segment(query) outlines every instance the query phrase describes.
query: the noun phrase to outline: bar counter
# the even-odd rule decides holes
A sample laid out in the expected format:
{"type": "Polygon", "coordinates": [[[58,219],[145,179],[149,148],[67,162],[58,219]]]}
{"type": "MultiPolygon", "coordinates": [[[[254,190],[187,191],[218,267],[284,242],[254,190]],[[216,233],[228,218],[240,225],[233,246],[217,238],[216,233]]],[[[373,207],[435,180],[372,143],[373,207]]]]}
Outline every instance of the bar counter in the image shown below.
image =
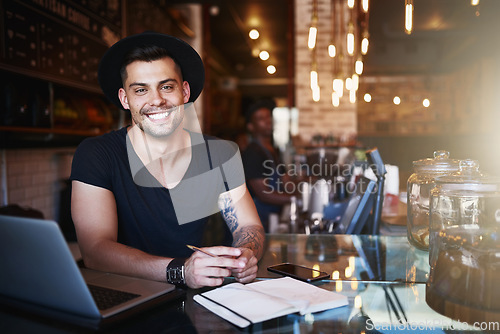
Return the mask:
{"type": "MultiPolygon", "coordinates": [[[[244,332],[257,333],[364,333],[419,332],[424,333],[483,332],[485,324],[470,324],[449,318],[436,312],[428,306],[425,300],[427,279],[429,274],[428,253],[413,248],[404,236],[268,234],[265,254],[259,265],[258,279],[271,279],[280,276],[267,271],[267,266],[283,262],[290,262],[315,268],[332,274],[328,279],[315,283],[320,287],[346,295],[350,301],[348,306],[302,316],[294,314],[253,325],[245,330],[236,327],[194,302],[192,296],[207,289],[188,290],[174,301],[169,301],[105,327],[98,328],[98,332],[115,333],[236,333],[244,332]]],[[[86,333],[94,330],[59,322],[0,306],[0,329],[2,333],[86,333]]],[[[490,331],[497,324],[489,324],[490,331]]],[[[228,277],[228,283],[234,280],[228,277]]]]}

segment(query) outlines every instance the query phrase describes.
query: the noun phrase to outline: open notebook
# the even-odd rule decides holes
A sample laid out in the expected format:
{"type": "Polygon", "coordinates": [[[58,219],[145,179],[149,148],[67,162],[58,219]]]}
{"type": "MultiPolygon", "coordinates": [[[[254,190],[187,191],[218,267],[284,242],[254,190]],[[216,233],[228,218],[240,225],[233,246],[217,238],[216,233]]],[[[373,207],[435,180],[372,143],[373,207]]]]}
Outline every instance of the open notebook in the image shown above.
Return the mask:
{"type": "Polygon", "coordinates": [[[20,307],[29,311],[81,325],[93,327],[99,326],[107,319],[114,318],[123,313],[129,314],[132,310],[136,311],[155,301],[179,297],[177,290],[170,284],[78,268],[69,248],[57,223],[52,221],[29,218],[23,218],[0,215],[0,302],[20,307]],[[102,305],[103,299],[119,299],[112,304],[102,305]]]}
{"type": "Polygon", "coordinates": [[[302,315],[348,305],[348,300],[346,296],[320,288],[314,285],[288,277],[281,278],[259,281],[247,284],[233,283],[193,296],[194,300],[216,314],[239,327],[243,328],[253,324],[297,312],[302,315]]]}

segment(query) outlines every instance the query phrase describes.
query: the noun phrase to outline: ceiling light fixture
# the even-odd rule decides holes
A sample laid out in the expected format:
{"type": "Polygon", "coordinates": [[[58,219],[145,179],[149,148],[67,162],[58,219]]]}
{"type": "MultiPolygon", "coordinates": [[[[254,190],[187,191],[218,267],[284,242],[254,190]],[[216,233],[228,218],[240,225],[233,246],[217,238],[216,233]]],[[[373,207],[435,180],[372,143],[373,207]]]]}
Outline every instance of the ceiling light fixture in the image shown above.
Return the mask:
{"type": "Polygon", "coordinates": [[[362,0],[362,4],[361,4],[363,12],[367,13],[369,9],[369,0],[362,0]]]}
{"type": "Polygon", "coordinates": [[[268,54],[270,53],[264,50],[259,53],[259,57],[262,61],[263,59],[264,61],[269,59],[270,55],[268,54]]]}
{"type": "Polygon", "coordinates": [[[254,40],[258,39],[260,35],[257,29],[251,29],[249,33],[249,37],[253,40],[254,40]]]}
{"type": "Polygon", "coordinates": [[[271,65],[267,66],[267,72],[270,74],[274,74],[276,71],[276,67],[274,65],[271,65]]]}
{"type": "Polygon", "coordinates": [[[349,22],[348,28],[347,39],[347,51],[350,56],[353,56],[354,54],[354,45],[355,41],[354,32],[354,26],[352,22],[349,22]]]}
{"type": "Polygon", "coordinates": [[[413,25],[413,0],[405,0],[405,31],[407,34],[411,34],[412,33],[413,25]]]}
{"type": "Polygon", "coordinates": [[[340,99],[338,95],[334,90],[332,93],[332,104],[334,107],[338,107],[340,104],[340,99]]]}
{"type": "Polygon", "coordinates": [[[363,38],[361,42],[361,53],[362,55],[366,55],[367,54],[369,45],[368,32],[365,31],[363,34],[363,38]]]}
{"type": "Polygon", "coordinates": [[[308,47],[311,51],[311,63],[310,80],[310,84],[312,92],[312,97],[313,101],[318,102],[320,99],[320,91],[318,74],[317,69],[316,56],[316,52],[315,45],[316,47],[317,29],[318,18],[317,11],[317,0],[313,0],[312,5],[312,11],[311,24],[309,30],[308,43],[308,47]]]}
{"type": "Polygon", "coordinates": [[[316,44],[317,32],[317,24],[318,20],[317,11],[317,0],[313,0],[313,7],[312,11],[311,24],[309,30],[308,41],[308,45],[309,49],[314,49],[316,44]]]}
{"type": "Polygon", "coordinates": [[[361,56],[355,63],[355,73],[359,75],[361,75],[363,72],[363,62],[361,58],[361,56]]]}
{"type": "Polygon", "coordinates": [[[328,53],[331,58],[334,58],[336,55],[336,48],[334,44],[333,43],[329,45],[328,49],[328,53]]]}

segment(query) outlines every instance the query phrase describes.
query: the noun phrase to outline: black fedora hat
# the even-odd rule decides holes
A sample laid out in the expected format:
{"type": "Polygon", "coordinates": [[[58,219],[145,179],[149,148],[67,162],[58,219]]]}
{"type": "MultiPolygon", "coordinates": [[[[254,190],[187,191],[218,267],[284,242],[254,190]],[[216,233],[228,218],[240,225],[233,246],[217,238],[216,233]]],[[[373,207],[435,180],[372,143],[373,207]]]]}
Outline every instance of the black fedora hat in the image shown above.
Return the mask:
{"type": "Polygon", "coordinates": [[[184,80],[188,82],[190,86],[190,95],[189,102],[194,102],[203,89],[205,77],[204,66],[202,60],[197,52],[187,43],[175,37],[168,35],[155,32],[146,32],[129,36],[117,42],[109,48],[100,61],[98,72],[98,78],[100,86],[106,97],[119,108],[123,109],[120,101],[118,97],[118,90],[123,86],[120,74],[120,71],[125,55],[138,46],[145,46],[152,45],[164,48],[180,66],[184,80]]]}

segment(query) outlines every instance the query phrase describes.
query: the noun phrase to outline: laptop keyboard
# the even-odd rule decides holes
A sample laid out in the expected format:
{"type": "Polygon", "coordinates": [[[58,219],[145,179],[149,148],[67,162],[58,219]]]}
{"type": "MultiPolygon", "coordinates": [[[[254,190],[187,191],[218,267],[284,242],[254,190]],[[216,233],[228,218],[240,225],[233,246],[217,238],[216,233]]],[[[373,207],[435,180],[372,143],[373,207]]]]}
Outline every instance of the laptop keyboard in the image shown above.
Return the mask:
{"type": "Polygon", "coordinates": [[[89,284],[88,285],[89,289],[94,299],[99,310],[105,310],[140,296],[141,295],[126,292],[108,288],[101,287],[89,284]]]}

